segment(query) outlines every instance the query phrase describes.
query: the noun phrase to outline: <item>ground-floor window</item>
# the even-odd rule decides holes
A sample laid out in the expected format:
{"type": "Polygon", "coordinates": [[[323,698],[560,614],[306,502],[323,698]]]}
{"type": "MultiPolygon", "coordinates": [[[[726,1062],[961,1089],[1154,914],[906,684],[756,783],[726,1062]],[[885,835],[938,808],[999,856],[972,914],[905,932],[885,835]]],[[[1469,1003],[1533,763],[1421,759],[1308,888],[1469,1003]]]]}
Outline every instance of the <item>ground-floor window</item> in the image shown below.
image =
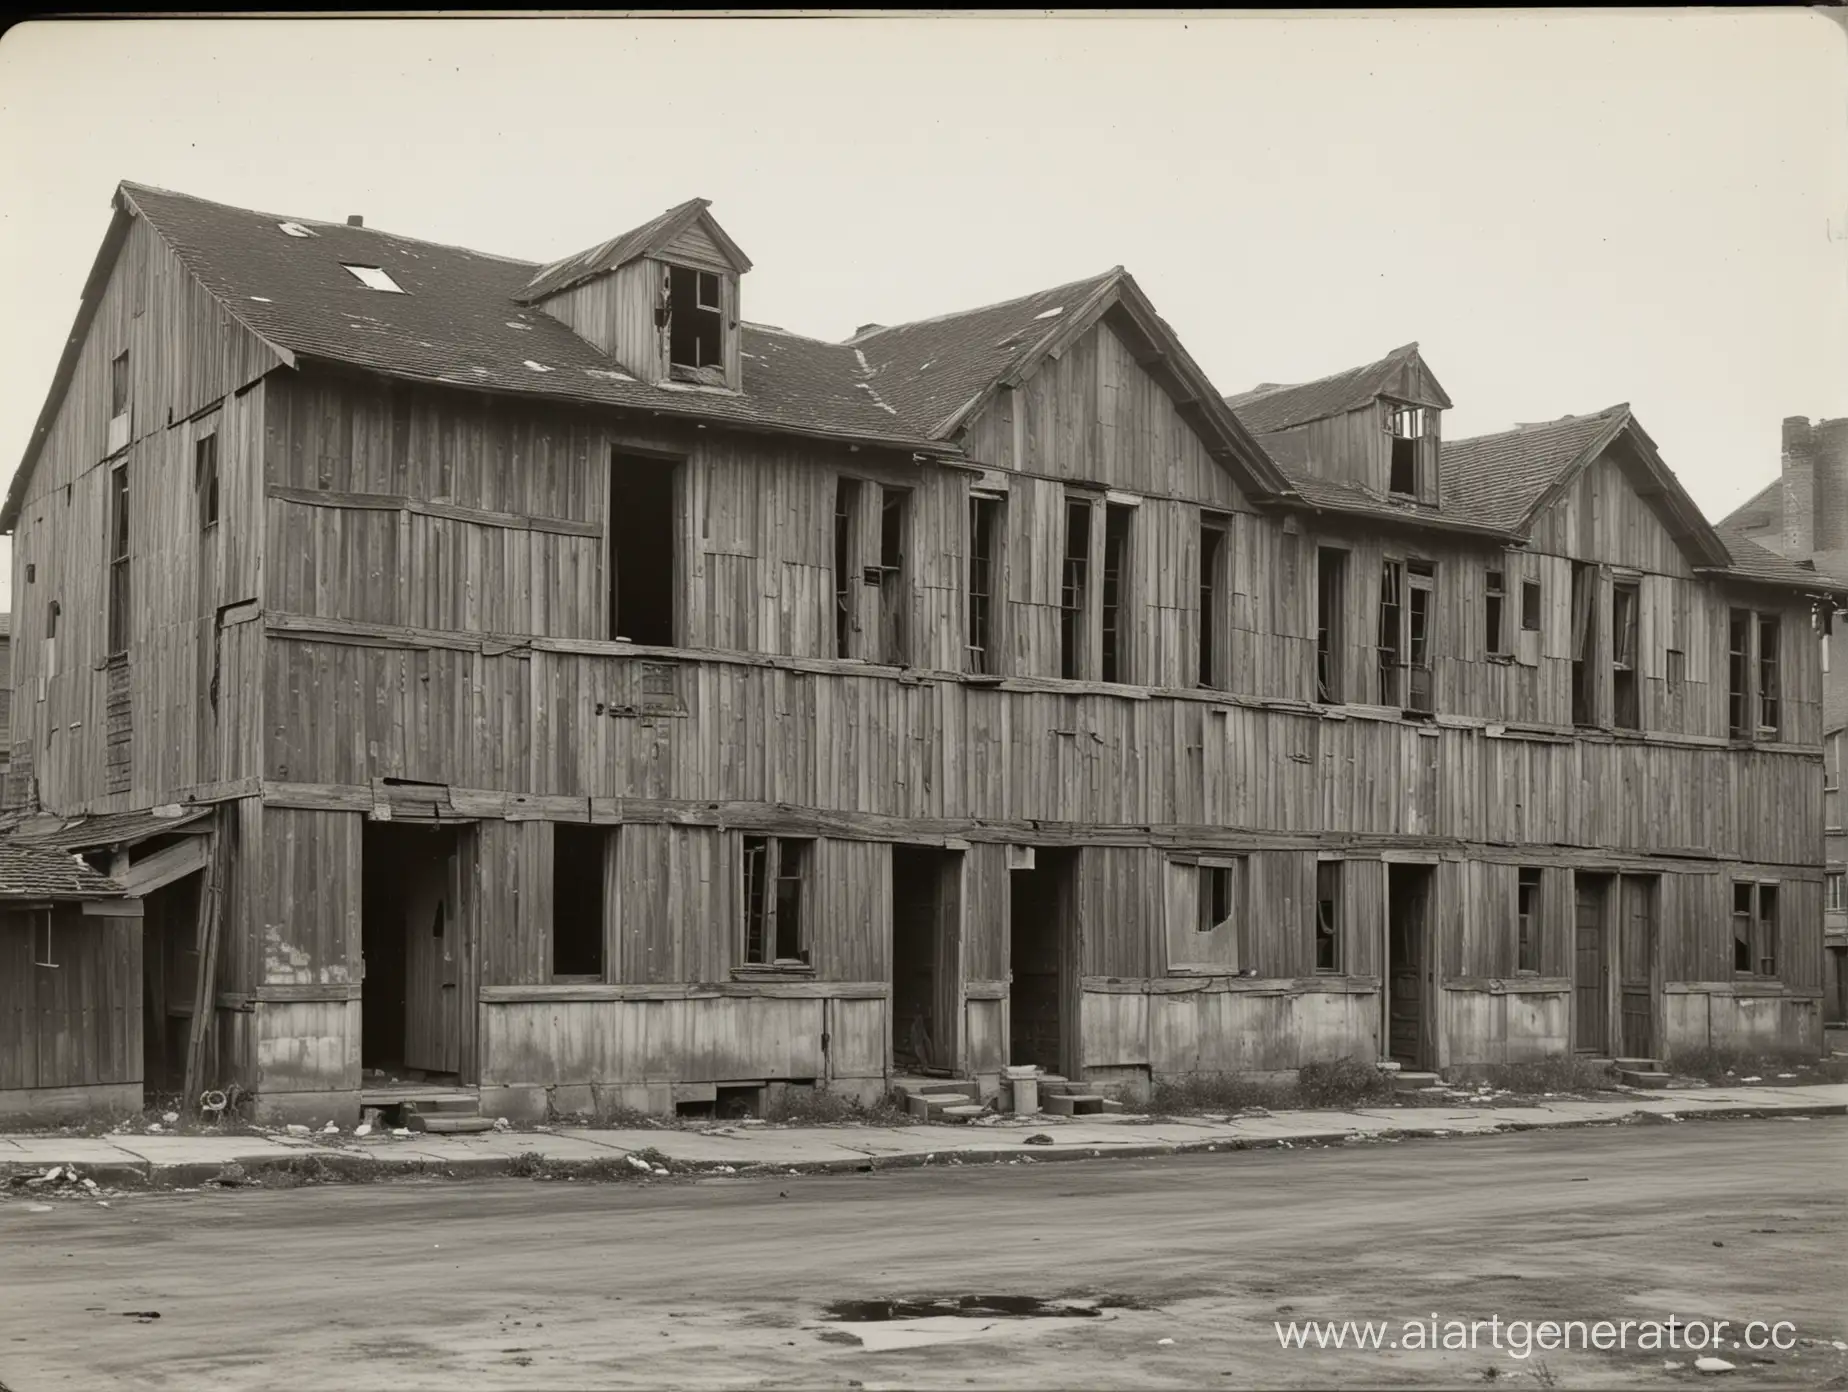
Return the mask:
{"type": "Polygon", "coordinates": [[[804,889],[813,843],[806,839],[748,836],[742,838],[742,890],[744,914],[744,964],[754,966],[806,966],[810,964],[809,927],[807,922],[804,889]]]}
{"type": "Polygon", "coordinates": [[[1774,978],[1778,969],[1778,886],[1774,883],[1736,881],[1733,886],[1733,967],[1735,974],[1774,978]]]}

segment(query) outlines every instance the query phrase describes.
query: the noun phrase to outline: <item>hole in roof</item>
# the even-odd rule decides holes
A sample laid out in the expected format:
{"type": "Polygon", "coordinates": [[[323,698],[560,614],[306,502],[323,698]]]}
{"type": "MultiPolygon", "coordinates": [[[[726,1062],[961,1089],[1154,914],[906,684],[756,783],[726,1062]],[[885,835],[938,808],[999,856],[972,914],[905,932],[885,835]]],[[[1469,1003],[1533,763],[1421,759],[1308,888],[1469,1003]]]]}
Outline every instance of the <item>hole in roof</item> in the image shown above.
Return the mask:
{"type": "Polygon", "coordinates": [[[372,289],[384,292],[401,294],[405,293],[386,271],[378,267],[342,263],[344,268],[363,284],[372,289]]]}
{"type": "Polygon", "coordinates": [[[319,235],[298,222],[286,221],[278,224],[279,229],[291,237],[304,238],[319,235]]]}
{"type": "Polygon", "coordinates": [[[1055,306],[1035,316],[1036,320],[1043,320],[1057,317],[1063,313],[1063,306],[1055,306]]]}
{"type": "Polygon", "coordinates": [[[551,372],[553,369],[545,365],[532,360],[526,360],[524,366],[536,372],[551,372]]]}
{"type": "Polygon", "coordinates": [[[249,297],[253,302],[269,303],[273,302],[269,297],[257,296],[254,295],[249,297]]]}
{"type": "Polygon", "coordinates": [[[531,325],[515,321],[506,321],[506,326],[510,328],[522,331],[531,331],[531,325]]]}

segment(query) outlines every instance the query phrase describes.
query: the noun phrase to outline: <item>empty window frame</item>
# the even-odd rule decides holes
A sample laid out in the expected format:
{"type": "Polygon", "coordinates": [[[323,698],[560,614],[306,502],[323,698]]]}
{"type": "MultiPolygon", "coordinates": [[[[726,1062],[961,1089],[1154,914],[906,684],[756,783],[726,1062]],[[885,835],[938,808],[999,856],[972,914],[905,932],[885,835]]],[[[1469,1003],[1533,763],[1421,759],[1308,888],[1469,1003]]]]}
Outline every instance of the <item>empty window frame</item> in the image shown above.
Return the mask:
{"type": "Polygon", "coordinates": [[[395,281],[389,273],[381,267],[342,263],[345,269],[359,281],[370,289],[387,293],[402,294],[406,293],[395,281]]]}
{"type": "Polygon", "coordinates": [[[1825,830],[1838,831],[1842,829],[1841,794],[1841,769],[1840,760],[1842,735],[1839,731],[1825,738],[1824,745],[1823,813],[1825,830]]]}
{"type": "Polygon", "coordinates": [[[1728,728],[1731,739],[1777,739],[1781,726],[1780,616],[1734,608],[1729,614],[1728,635],[1728,728]]]}
{"type": "Polygon", "coordinates": [[[671,366],[697,369],[723,368],[723,320],[721,278],[718,274],[689,267],[671,266],[667,268],[669,323],[669,358],[671,366]]]}
{"type": "Polygon", "coordinates": [[[1508,650],[1506,623],[1506,585],[1505,572],[1500,569],[1488,569],[1485,576],[1484,597],[1485,601],[1484,626],[1485,654],[1490,657],[1507,656],[1508,650]]]}
{"type": "Polygon", "coordinates": [[[1687,667],[1685,650],[1665,649],[1665,679],[1667,691],[1671,698],[1679,698],[1683,693],[1685,685],[1687,667]]]}
{"type": "Polygon", "coordinates": [[[1086,677],[1086,633],[1088,618],[1090,538],[1093,505],[1090,499],[1067,496],[1065,508],[1065,535],[1061,573],[1060,610],[1061,676],[1069,680],[1086,677]]]}
{"type": "Polygon", "coordinates": [[[1435,570],[1429,562],[1407,561],[1405,567],[1406,589],[1406,637],[1404,646],[1406,674],[1405,710],[1429,715],[1434,709],[1434,698],[1432,667],[1433,626],[1435,622],[1435,570]]]}
{"type": "Polygon", "coordinates": [[[906,665],[910,659],[909,636],[909,576],[906,559],[909,553],[910,490],[884,486],[881,498],[879,586],[880,610],[880,660],[890,665],[906,665]]]}
{"type": "Polygon", "coordinates": [[[1735,881],[1733,885],[1733,969],[1735,974],[1771,978],[1777,977],[1778,953],[1778,887],[1775,883],[1735,881]]]}
{"type": "Polygon", "coordinates": [[[125,461],[112,468],[109,475],[108,501],[108,547],[107,656],[113,657],[126,652],[130,639],[130,495],[127,465],[125,461]]]}
{"type": "Polygon", "coordinates": [[[1402,562],[1387,560],[1382,565],[1378,620],[1377,650],[1378,656],[1378,704],[1396,707],[1402,704],[1403,600],[1404,570],[1402,562]]]}
{"type": "Polygon", "coordinates": [[[1521,607],[1520,622],[1522,630],[1526,632],[1539,632],[1542,625],[1542,591],[1540,582],[1536,580],[1524,580],[1521,585],[1520,599],[1521,607]]]}
{"type": "Polygon", "coordinates": [[[1203,863],[1198,868],[1198,931],[1204,933],[1212,932],[1232,919],[1238,900],[1237,886],[1238,866],[1230,863],[1218,864],[1203,863]]]}
{"type": "Polygon", "coordinates": [[[45,634],[41,644],[41,657],[37,693],[37,699],[42,702],[46,697],[49,681],[58,673],[58,632],[61,615],[61,604],[54,600],[47,604],[45,634]]]}
{"type": "Polygon", "coordinates": [[[1516,971],[1522,974],[1538,974],[1541,968],[1541,911],[1542,871],[1536,867],[1519,869],[1517,882],[1516,971]]]}
{"type": "Polygon", "coordinates": [[[1418,493],[1419,454],[1426,427],[1426,410],[1420,407],[1386,403],[1386,431],[1390,439],[1390,454],[1388,491],[1393,495],[1414,496],[1418,493]]]}
{"type": "Polygon", "coordinates": [[[997,609],[1000,584],[1000,549],[1005,502],[1002,496],[971,494],[969,527],[968,628],[967,641],[969,672],[993,676],[999,672],[997,609]]]}
{"type": "Polygon", "coordinates": [[[1640,588],[1635,581],[1617,581],[1612,585],[1611,655],[1612,677],[1612,724],[1618,729],[1635,730],[1641,729],[1640,694],[1640,675],[1638,671],[1640,588]]]}
{"type": "Polygon", "coordinates": [[[835,656],[843,659],[861,655],[854,649],[857,620],[856,587],[860,581],[857,538],[861,500],[861,481],[852,478],[837,477],[833,518],[833,567],[835,656]]]}
{"type": "Polygon", "coordinates": [[[217,438],[216,433],[203,435],[195,444],[195,487],[198,510],[199,527],[202,531],[216,526],[219,519],[219,476],[217,438]]]}
{"type": "Polygon", "coordinates": [[[810,965],[809,931],[805,916],[804,887],[812,843],[804,839],[746,836],[742,838],[743,961],[747,966],[806,967],[810,965]]]}
{"type": "Polygon", "coordinates": [[[1347,598],[1346,572],[1348,553],[1342,549],[1323,547],[1317,551],[1317,576],[1316,700],[1334,705],[1344,700],[1345,639],[1344,633],[1347,598]]]}
{"type": "Polygon", "coordinates": [[[553,824],[551,976],[553,980],[602,981],[605,968],[606,883],[609,871],[609,856],[615,833],[610,827],[565,823],[553,824]]]}
{"type": "Polygon", "coordinates": [[[54,950],[51,909],[29,910],[32,957],[35,966],[51,968],[57,966],[54,950]]]}
{"type": "Polygon", "coordinates": [[[1595,566],[1575,561],[1572,565],[1572,719],[1575,725],[1592,726],[1599,723],[1599,707],[1597,687],[1597,668],[1594,658],[1597,646],[1597,604],[1598,576],[1595,566]]]}
{"type": "Polygon", "coordinates": [[[1338,973],[1343,970],[1342,913],[1342,862],[1337,860],[1321,860],[1316,863],[1315,932],[1314,952],[1315,970],[1319,973],[1338,973]]]}
{"type": "Polygon", "coordinates": [[[1101,681],[1124,682],[1131,680],[1132,631],[1130,626],[1131,578],[1131,535],[1135,508],[1110,503],[1105,510],[1105,531],[1103,560],[1101,681]]]}
{"type": "Polygon", "coordinates": [[[676,465],[670,460],[612,455],[608,517],[609,635],[612,639],[653,646],[673,646],[676,641],[675,603],[678,569],[676,554],[679,533],[676,502],[676,465]]]}
{"type": "Polygon", "coordinates": [[[110,381],[111,391],[111,404],[110,415],[112,419],[125,415],[129,408],[130,384],[130,354],[125,350],[112,360],[110,381]]]}
{"type": "Polygon", "coordinates": [[[1832,912],[1840,912],[1848,908],[1848,898],[1845,898],[1845,882],[1848,878],[1842,871],[1830,871],[1825,874],[1825,909],[1832,912]]]}
{"type": "Polygon", "coordinates": [[[1170,859],[1171,885],[1180,898],[1169,901],[1171,914],[1184,911],[1186,917],[1169,917],[1168,967],[1171,971],[1225,974],[1252,970],[1252,917],[1248,898],[1249,874],[1246,856],[1184,853],[1170,859]]]}
{"type": "Polygon", "coordinates": [[[1222,635],[1226,613],[1226,581],[1230,550],[1228,519],[1203,513],[1200,529],[1200,551],[1197,684],[1202,688],[1223,689],[1227,684],[1226,655],[1222,635]]]}

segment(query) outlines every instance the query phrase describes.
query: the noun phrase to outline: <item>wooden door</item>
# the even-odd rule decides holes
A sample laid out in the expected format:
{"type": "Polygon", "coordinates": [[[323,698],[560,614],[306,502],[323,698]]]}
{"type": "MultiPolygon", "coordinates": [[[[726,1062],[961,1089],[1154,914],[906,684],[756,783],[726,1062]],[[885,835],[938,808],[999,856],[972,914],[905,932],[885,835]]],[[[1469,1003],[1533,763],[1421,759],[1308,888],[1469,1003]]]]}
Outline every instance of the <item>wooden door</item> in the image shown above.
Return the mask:
{"type": "Polygon", "coordinates": [[[463,926],[450,897],[449,837],[430,834],[429,845],[419,845],[405,857],[402,897],[406,969],[405,994],[405,1065],[427,1072],[454,1073],[459,1067],[457,992],[463,926]]]}
{"type": "Polygon", "coordinates": [[[1622,911],[1619,933],[1619,981],[1622,1052],[1625,1058],[1648,1059],[1654,1057],[1654,1010],[1653,965],[1655,954],[1655,881],[1648,877],[1624,876],[1620,883],[1622,911]]]}
{"type": "Polygon", "coordinates": [[[1604,916],[1605,888],[1602,880],[1580,881],[1577,887],[1574,968],[1574,1046],[1578,1051],[1602,1054],[1608,1047],[1608,1006],[1604,916]]]}
{"type": "Polygon", "coordinates": [[[1394,881],[1389,898],[1389,1000],[1388,1047],[1389,1057],[1415,1069],[1426,1066],[1425,1033],[1426,998],[1425,981],[1425,896],[1422,886],[1408,883],[1411,875],[1420,873],[1391,866],[1389,873],[1394,881]]]}

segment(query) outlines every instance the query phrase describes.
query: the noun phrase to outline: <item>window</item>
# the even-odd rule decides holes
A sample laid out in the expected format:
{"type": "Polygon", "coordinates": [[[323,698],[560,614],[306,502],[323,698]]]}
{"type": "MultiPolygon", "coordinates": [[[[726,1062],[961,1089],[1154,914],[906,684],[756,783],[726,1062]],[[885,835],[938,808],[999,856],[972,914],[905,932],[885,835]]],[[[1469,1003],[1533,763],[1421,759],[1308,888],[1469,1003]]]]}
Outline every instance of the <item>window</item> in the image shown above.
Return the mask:
{"type": "Polygon", "coordinates": [[[1596,648],[1596,607],[1597,575],[1595,568],[1588,563],[1574,562],[1572,566],[1572,613],[1573,617],[1572,658],[1572,718],[1575,725],[1590,726],[1599,723],[1594,656],[1596,648]]]}
{"type": "Polygon", "coordinates": [[[200,437],[195,446],[195,485],[198,504],[200,529],[204,530],[215,526],[219,518],[219,483],[217,441],[215,433],[200,437]]]}
{"type": "Polygon", "coordinates": [[[130,530],[128,473],[125,461],[111,469],[109,481],[108,540],[109,581],[107,627],[107,656],[112,657],[127,652],[130,636],[130,587],[129,546],[130,530]]]}
{"type": "Polygon", "coordinates": [[[130,386],[129,355],[126,350],[112,359],[110,373],[111,407],[106,436],[105,457],[112,456],[126,448],[130,441],[130,386]]]}
{"type": "Polygon", "coordinates": [[[1777,974],[1778,926],[1778,889],[1777,884],[1735,881],[1733,885],[1733,967],[1735,974],[1774,978],[1777,974]]]}
{"type": "Polygon", "coordinates": [[[887,487],[882,491],[880,546],[880,660],[891,665],[905,665],[909,660],[908,630],[909,580],[906,565],[910,495],[909,490],[887,487]]]}
{"type": "Polygon", "coordinates": [[[1671,698],[1679,698],[1683,693],[1686,680],[1686,654],[1684,650],[1668,649],[1665,652],[1665,677],[1668,693],[1671,698]]]}
{"type": "Polygon", "coordinates": [[[41,659],[37,695],[38,700],[43,701],[46,697],[49,680],[58,674],[58,632],[61,610],[60,603],[54,600],[47,604],[45,633],[41,646],[41,659]]]}
{"type": "Polygon", "coordinates": [[[1485,584],[1485,652],[1489,657],[1502,656],[1508,653],[1505,625],[1505,572],[1498,569],[1486,571],[1485,584]]]}
{"type": "Polygon", "coordinates": [[[803,967],[810,965],[810,949],[804,913],[803,890],[811,842],[799,839],[743,836],[744,964],[752,966],[803,967]]]}
{"type": "Polygon", "coordinates": [[[1825,874],[1825,910],[1839,912],[1848,907],[1848,899],[1845,900],[1844,883],[1848,876],[1839,871],[1832,871],[1825,874]]]}
{"type": "Polygon", "coordinates": [[[1780,616],[1733,608],[1728,619],[1728,726],[1731,739],[1777,739],[1781,726],[1780,616]]]}
{"type": "Polygon", "coordinates": [[[1389,492],[1394,495],[1415,496],[1418,491],[1418,473],[1420,443],[1425,431],[1425,411],[1421,407],[1390,405],[1387,414],[1387,432],[1390,437],[1390,453],[1389,492]]]}
{"type": "Polygon", "coordinates": [[[1517,895],[1517,922],[1516,969],[1518,973],[1539,974],[1541,961],[1540,940],[1541,927],[1540,910],[1541,882],[1542,872],[1536,868],[1525,868],[1518,872],[1517,895]]]}
{"type": "Polygon", "coordinates": [[[834,516],[834,563],[835,655],[839,658],[855,657],[853,638],[856,628],[855,583],[859,580],[856,537],[859,525],[861,486],[859,480],[839,476],[836,481],[834,516]]]}
{"type": "Polygon", "coordinates": [[[1407,596],[1405,653],[1408,682],[1405,706],[1408,711],[1428,714],[1434,710],[1431,657],[1431,631],[1435,613],[1435,570],[1429,563],[1410,561],[1406,565],[1407,596]]]}
{"type": "Polygon", "coordinates": [[[970,670],[975,673],[992,675],[999,671],[998,634],[996,628],[996,594],[999,588],[999,546],[1004,500],[995,496],[976,494],[971,496],[970,521],[968,647],[970,670]]]}
{"type": "Polygon", "coordinates": [[[1101,679],[1106,682],[1125,682],[1131,678],[1131,636],[1126,619],[1129,597],[1130,538],[1134,507],[1111,504],[1106,506],[1103,569],[1101,679]]]}
{"type": "Polygon", "coordinates": [[[1315,970],[1322,973],[1339,973],[1342,969],[1341,910],[1342,862],[1323,860],[1316,864],[1315,970]]]}
{"type": "Polygon", "coordinates": [[[1344,698],[1343,670],[1345,654],[1343,634],[1346,602],[1346,551],[1332,548],[1319,548],[1317,555],[1317,599],[1316,699],[1326,704],[1340,703],[1344,698]]]}
{"type": "Polygon", "coordinates": [[[675,481],[676,467],[671,461],[616,455],[611,457],[608,535],[611,554],[608,561],[610,638],[654,647],[675,645],[675,598],[678,581],[676,554],[678,534],[675,481]]]}
{"type": "Polygon", "coordinates": [[[1228,921],[1233,914],[1235,867],[1229,865],[1203,864],[1199,868],[1199,919],[1197,932],[1211,933],[1228,921]]]}
{"type": "Polygon", "coordinates": [[[1840,755],[1841,731],[1827,737],[1824,742],[1823,808],[1825,831],[1842,831],[1841,800],[1841,778],[1840,755]]]}
{"type": "Polygon", "coordinates": [[[31,920],[32,956],[35,966],[56,967],[52,937],[52,918],[51,909],[30,910],[31,920]]]}
{"type": "Polygon", "coordinates": [[[607,857],[614,835],[608,827],[565,823],[553,824],[553,843],[551,979],[602,981],[604,973],[607,857]]]}
{"type": "Polygon", "coordinates": [[[723,315],[721,308],[720,275],[687,267],[672,266],[668,268],[669,358],[671,367],[695,370],[716,369],[722,372],[723,315]]]}
{"type": "Polygon", "coordinates": [[[1246,857],[1188,853],[1171,857],[1168,862],[1167,955],[1169,971],[1229,974],[1250,970],[1252,963],[1251,918],[1247,896],[1248,877],[1246,857]]]}
{"type": "Polygon", "coordinates": [[[1400,706],[1402,693],[1401,664],[1403,637],[1403,565],[1399,562],[1388,560],[1383,563],[1379,609],[1378,640],[1378,703],[1387,706],[1400,706]]]}
{"type": "Polygon", "coordinates": [[[1222,597],[1229,545],[1227,524],[1223,519],[1203,517],[1200,530],[1200,577],[1198,651],[1198,686],[1210,689],[1220,688],[1226,683],[1226,675],[1222,671],[1221,634],[1224,612],[1222,597]]]}
{"type": "Polygon", "coordinates": [[[1521,586],[1521,627],[1523,631],[1538,632],[1541,628],[1541,583],[1534,580],[1524,580],[1521,586]]]}
{"type": "Polygon", "coordinates": [[[380,267],[342,263],[345,269],[365,286],[376,291],[398,294],[405,293],[388,272],[380,267]]]}
{"type": "Polygon", "coordinates": [[[1088,601],[1088,571],[1092,504],[1088,499],[1068,497],[1066,501],[1066,520],[1061,582],[1061,677],[1076,680],[1085,674],[1085,636],[1088,601]]]}
{"type": "Polygon", "coordinates": [[[1613,725],[1621,729],[1640,730],[1639,675],[1637,669],[1638,620],[1640,604],[1640,588],[1634,582],[1615,582],[1612,588],[1612,669],[1613,725]]]}

